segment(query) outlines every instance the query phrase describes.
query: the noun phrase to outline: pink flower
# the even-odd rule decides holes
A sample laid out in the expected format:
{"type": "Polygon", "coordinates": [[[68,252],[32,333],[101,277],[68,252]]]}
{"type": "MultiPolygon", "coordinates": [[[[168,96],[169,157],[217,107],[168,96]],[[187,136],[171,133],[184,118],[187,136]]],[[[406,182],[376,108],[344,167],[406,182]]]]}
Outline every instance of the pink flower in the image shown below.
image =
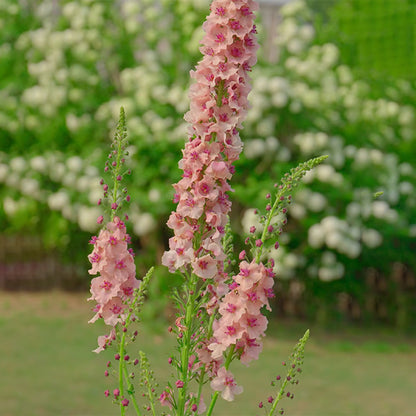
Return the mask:
{"type": "Polygon", "coordinates": [[[159,397],[159,400],[162,406],[168,406],[171,410],[172,408],[172,399],[171,395],[168,391],[164,390],[159,397]]]}
{"type": "Polygon", "coordinates": [[[253,287],[253,285],[260,281],[262,277],[266,276],[266,268],[261,264],[257,264],[254,260],[249,264],[245,261],[240,262],[240,273],[236,276],[234,280],[238,283],[243,291],[247,291],[253,287]]]}
{"type": "MultiPolygon", "coordinates": [[[[105,228],[100,231],[98,237],[93,238],[94,248],[92,253],[88,257],[93,267],[89,271],[90,274],[101,274],[91,281],[91,296],[88,300],[94,300],[98,303],[94,310],[96,314],[89,322],[93,322],[98,319],[102,318],[106,324],[113,327],[124,318],[126,306],[124,302],[132,298],[135,289],[139,287],[140,281],[135,278],[136,272],[133,256],[127,247],[131,237],[126,233],[125,224],[117,216],[112,221],[107,224],[105,228]]],[[[100,337],[98,342],[100,346],[94,351],[99,352],[103,350],[108,340],[106,337],[100,337]]]]}
{"type": "Polygon", "coordinates": [[[237,386],[237,385],[231,372],[227,371],[225,367],[221,367],[218,372],[217,376],[211,382],[210,387],[215,391],[220,391],[222,398],[228,401],[233,401],[236,394],[241,394],[243,390],[243,386],[237,386]]]}
{"type": "Polygon", "coordinates": [[[216,275],[217,271],[217,264],[215,260],[209,255],[204,256],[196,259],[192,264],[195,274],[200,277],[205,278],[212,278],[216,275]]]}

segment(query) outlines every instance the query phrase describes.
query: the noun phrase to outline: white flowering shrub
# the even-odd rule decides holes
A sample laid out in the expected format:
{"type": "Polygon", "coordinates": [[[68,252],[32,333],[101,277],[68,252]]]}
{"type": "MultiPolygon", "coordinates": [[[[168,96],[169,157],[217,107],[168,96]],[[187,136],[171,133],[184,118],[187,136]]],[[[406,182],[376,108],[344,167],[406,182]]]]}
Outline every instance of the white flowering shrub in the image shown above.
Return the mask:
{"type": "Polygon", "coordinates": [[[97,168],[107,156],[100,150],[111,135],[120,106],[124,106],[129,118],[130,154],[133,158],[132,199],[139,202],[132,206],[131,216],[135,225],[133,232],[138,236],[150,235],[171,209],[171,177],[178,176],[177,161],[186,127],[182,117],[188,106],[187,92],[188,74],[198,55],[197,43],[202,35],[199,23],[207,9],[207,1],[165,1],[131,0],[111,2],[84,0],[58,2],[51,0],[36,2],[6,0],[0,4],[0,66],[2,87],[0,94],[2,105],[0,109],[0,220],[6,229],[15,230],[30,227],[42,233],[49,246],[65,247],[76,238],[76,228],[90,232],[95,231],[100,172],[97,168]]]}
{"type": "MultiPolygon", "coordinates": [[[[49,246],[74,247],[86,238],[77,231],[95,232],[101,170],[106,154],[102,149],[112,135],[120,105],[126,109],[129,133],[132,174],[128,184],[132,199],[131,216],[135,234],[143,248],[140,261],[146,262],[146,250],[161,250],[166,239],[164,224],[173,207],[171,183],[180,178],[177,163],[187,128],[182,115],[188,108],[188,72],[196,63],[202,31],[199,24],[207,10],[208,0],[126,0],[113,2],[90,0],[28,2],[23,0],[2,0],[0,8],[0,222],[4,230],[18,231],[29,227],[42,235],[49,246]]],[[[399,79],[380,82],[359,78],[353,69],[342,63],[337,45],[317,35],[313,15],[303,1],[292,1],[280,9],[281,16],[273,42],[278,62],[270,62],[263,56],[253,72],[253,91],[250,96],[251,108],[241,136],[246,144],[232,185],[240,208],[232,221],[241,225],[241,235],[252,219],[251,207],[260,205],[272,182],[299,162],[321,154],[329,155],[327,161],[304,178],[304,186],[295,194],[288,214],[292,218],[280,241],[281,248],[269,255],[277,260],[277,272],[284,279],[301,279],[307,290],[322,282],[331,282],[338,292],[351,292],[351,286],[366,290],[359,272],[371,266],[388,271],[392,263],[399,262],[415,268],[414,254],[416,231],[415,163],[416,145],[416,95],[414,82],[399,79]],[[380,190],[385,193],[376,199],[372,196],[380,190]]],[[[258,31],[263,38],[268,35],[260,21],[258,31]]]]}
{"type": "MultiPolygon", "coordinates": [[[[414,159],[416,144],[415,84],[405,80],[378,81],[358,79],[353,70],[341,62],[339,51],[335,44],[318,42],[313,23],[313,17],[303,1],[294,1],[281,9],[282,20],[277,29],[275,44],[279,57],[277,63],[261,65],[254,74],[251,112],[244,132],[246,137],[245,158],[240,163],[251,166],[235,188],[243,207],[255,205],[256,199],[264,197],[270,177],[277,177],[296,161],[322,154],[330,155],[327,161],[304,178],[305,187],[295,194],[289,212],[291,225],[282,241],[283,250],[270,254],[278,257],[277,270],[281,277],[302,279],[309,288],[319,281],[331,282],[346,277],[346,282],[326,287],[351,293],[358,287],[364,292],[366,288],[363,270],[372,266],[389,275],[394,262],[402,262],[415,271],[414,251],[416,208],[415,186],[416,178],[414,159]],[[376,199],[373,194],[383,191],[383,195],[376,199]]],[[[243,209],[243,228],[246,216],[243,209]]],[[[329,298],[334,294],[328,289],[329,298]]]]}

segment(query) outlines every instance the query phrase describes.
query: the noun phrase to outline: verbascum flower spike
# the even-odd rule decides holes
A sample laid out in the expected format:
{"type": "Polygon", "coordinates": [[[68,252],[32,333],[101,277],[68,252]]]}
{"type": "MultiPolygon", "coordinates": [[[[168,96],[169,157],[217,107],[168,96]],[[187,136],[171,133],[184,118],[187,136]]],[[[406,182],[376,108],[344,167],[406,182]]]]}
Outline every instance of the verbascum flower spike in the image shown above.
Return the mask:
{"type": "Polygon", "coordinates": [[[228,290],[224,282],[226,275],[223,262],[226,258],[222,244],[231,204],[227,193],[232,190],[228,182],[234,172],[233,162],[238,158],[243,146],[238,133],[248,108],[247,96],[251,88],[248,74],[255,63],[258,46],[255,34],[254,15],[257,5],[253,0],[214,0],[211,5],[211,12],[203,26],[205,33],[202,43],[201,51],[204,56],[190,76],[196,80],[190,88],[190,110],[184,117],[189,123],[189,140],[186,144],[179,166],[183,171],[182,179],[174,185],[175,193],[174,201],[178,203],[176,211],[171,214],[167,224],[175,233],[169,242],[169,250],[163,254],[162,263],[168,267],[171,272],[189,267],[194,274],[203,279],[210,279],[212,296],[222,296],[228,290]]]}
{"type": "MultiPolygon", "coordinates": [[[[113,328],[109,335],[99,337],[98,342],[99,346],[95,351],[100,352],[114,339],[115,335],[114,329],[117,323],[125,319],[127,315],[128,303],[134,298],[134,290],[140,286],[140,281],[136,279],[136,270],[133,251],[127,247],[131,239],[126,230],[126,225],[116,214],[120,209],[120,191],[121,181],[124,174],[123,167],[126,150],[126,130],[124,109],[121,109],[119,122],[114,140],[111,146],[112,150],[106,163],[105,172],[110,171],[113,183],[111,189],[108,185],[104,185],[104,197],[109,200],[111,209],[111,219],[101,230],[98,235],[91,238],[90,242],[93,246],[93,251],[88,257],[92,266],[88,273],[99,276],[92,279],[90,291],[92,295],[89,299],[97,302],[94,309],[95,315],[89,322],[94,322],[101,317],[105,323],[113,328]]],[[[104,220],[101,215],[100,220],[104,220]]]]}
{"type": "MultiPolygon", "coordinates": [[[[277,238],[281,231],[280,227],[287,223],[285,218],[281,224],[273,222],[274,218],[280,214],[286,214],[287,208],[291,201],[291,195],[287,195],[295,188],[306,173],[325,160],[328,156],[321,156],[302,163],[284,176],[280,185],[276,185],[277,189],[276,194],[273,199],[270,193],[266,195],[267,204],[266,209],[266,214],[261,217],[260,221],[263,225],[263,231],[260,238],[253,235],[248,239],[251,244],[251,252],[253,259],[250,263],[245,260],[246,253],[240,256],[240,271],[233,279],[230,292],[220,299],[218,310],[220,316],[213,324],[213,336],[208,346],[213,360],[221,360],[226,350],[235,352],[243,364],[247,364],[251,361],[257,359],[262,349],[262,337],[264,337],[268,322],[266,317],[262,313],[263,307],[270,311],[269,299],[275,297],[273,289],[275,274],[272,267],[267,268],[261,261],[266,241],[277,238]]],[[[256,228],[252,227],[251,233],[255,234],[256,228]]]]}

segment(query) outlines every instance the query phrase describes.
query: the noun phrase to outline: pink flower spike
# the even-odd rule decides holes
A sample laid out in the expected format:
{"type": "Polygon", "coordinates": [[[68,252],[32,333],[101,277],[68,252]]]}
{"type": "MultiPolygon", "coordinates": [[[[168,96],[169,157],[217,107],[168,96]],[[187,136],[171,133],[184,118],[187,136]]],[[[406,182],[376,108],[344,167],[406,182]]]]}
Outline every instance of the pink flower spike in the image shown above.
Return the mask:
{"type": "Polygon", "coordinates": [[[129,400],[127,399],[123,399],[121,403],[123,407],[127,407],[129,403],[129,400]]]}
{"type": "Polygon", "coordinates": [[[246,254],[245,250],[242,250],[239,254],[239,260],[244,260],[244,259],[246,255],[246,254]]]}
{"type": "Polygon", "coordinates": [[[261,239],[257,239],[255,243],[256,247],[261,247],[262,245],[263,244],[261,239]]]}
{"type": "Polygon", "coordinates": [[[175,383],[176,387],[179,388],[183,388],[184,384],[185,383],[181,380],[177,380],[175,383]]]}
{"type": "Polygon", "coordinates": [[[102,224],[104,218],[102,217],[104,216],[99,216],[97,219],[97,224],[102,224]]]}
{"type": "Polygon", "coordinates": [[[118,204],[116,203],[112,203],[111,205],[111,209],[114,210],[116,210],[118,208],[118,204]]]}

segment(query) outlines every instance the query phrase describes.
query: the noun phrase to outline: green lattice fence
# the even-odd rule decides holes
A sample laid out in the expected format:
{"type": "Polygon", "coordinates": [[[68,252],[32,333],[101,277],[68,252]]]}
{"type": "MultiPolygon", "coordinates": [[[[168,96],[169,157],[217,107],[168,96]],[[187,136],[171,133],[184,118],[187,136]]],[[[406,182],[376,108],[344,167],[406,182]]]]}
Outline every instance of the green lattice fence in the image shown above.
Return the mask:
{"type": "Polygon", "coordinates": [[[341,55],[346,64],[376,75],[415,79],[416,75],[416,0],[340,0],[329,12],[329,19],[331,23],[331,30],[339,32],[333,39],[338,39],[341,55]]]}

